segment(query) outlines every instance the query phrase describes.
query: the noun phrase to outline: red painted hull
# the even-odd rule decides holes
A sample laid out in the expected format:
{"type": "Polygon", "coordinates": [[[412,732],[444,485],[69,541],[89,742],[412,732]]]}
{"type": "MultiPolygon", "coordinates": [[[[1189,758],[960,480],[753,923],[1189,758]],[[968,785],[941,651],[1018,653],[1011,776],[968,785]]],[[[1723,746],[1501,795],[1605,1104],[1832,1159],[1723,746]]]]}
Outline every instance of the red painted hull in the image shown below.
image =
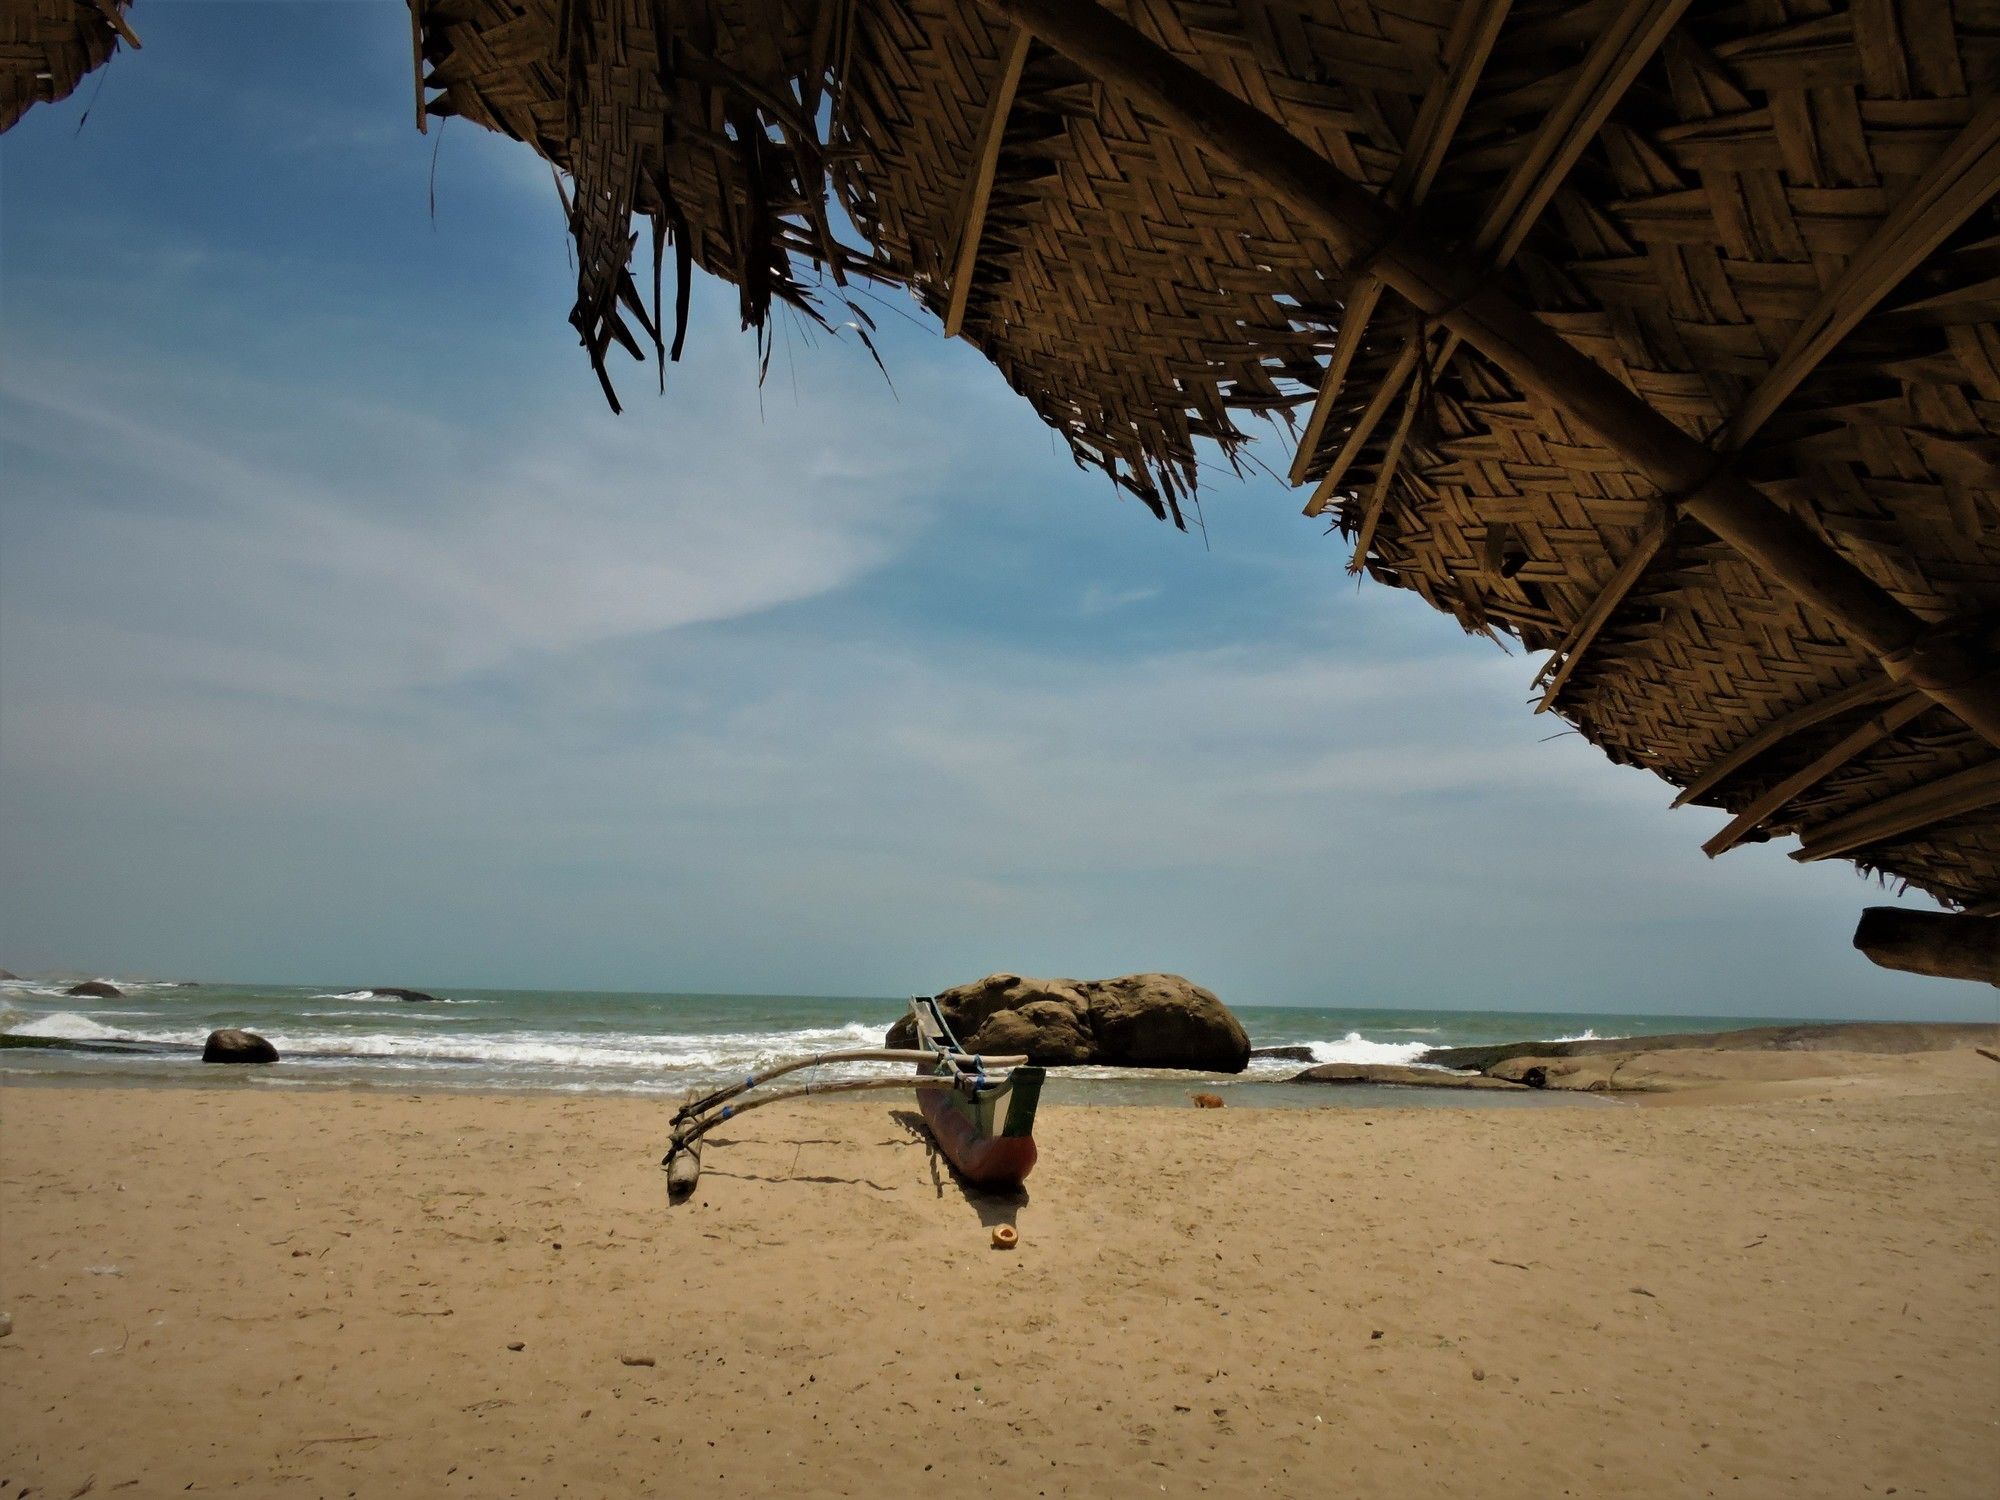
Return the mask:
{"type": "Polygon", "coordinates": [[[1037,1161],[1037,1149],[1032,1136],[998,1137],[982,1135],[970,1119],[953,1107],[942,1091],[926,1089],[917,1091],[922,1114],[940,1148],[965,1179],[981,1187],[999,1189],[1019,1187],[1037,1161]]]}

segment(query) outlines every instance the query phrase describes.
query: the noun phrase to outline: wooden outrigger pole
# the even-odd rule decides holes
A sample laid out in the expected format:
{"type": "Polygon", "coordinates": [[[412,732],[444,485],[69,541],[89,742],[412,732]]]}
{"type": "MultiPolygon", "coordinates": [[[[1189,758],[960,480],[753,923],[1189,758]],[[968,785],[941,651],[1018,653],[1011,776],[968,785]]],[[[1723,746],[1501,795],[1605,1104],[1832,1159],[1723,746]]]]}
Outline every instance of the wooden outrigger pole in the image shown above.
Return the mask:
{"type": "Polygon", "coordinates": [[[913,999],[920,1044],[916,1049],[875,1048],[820,1053],[779,1064],[684,1103],[672,1118],[670,1144],[661,1164],[667,1171],[669,1203],[684,1202],[699,1180],[702,1139],[720,1123],[767,1104],[821,1094],[914,1088],[940,1147],[973,1181],[987,1181],[996,1163],[1016,1184],[1035,1160],[1030,1128],[1043,1074],[1025,1055],[986,1057],[965,1052],[952,1036],[933,998],[913,999]],[[905,1062],[916,1064],[918,1076],[856,1078],[803,1084],[745,1098],[741,1097],[782,1076],[826,1063],[905,1062]],[[996,1106],[1004,1098],[1009,1108],[995,1136],[996,1106]],[[989,1076],[989,1069],[1006,1070],[1003,1077],[989,1076]]]}

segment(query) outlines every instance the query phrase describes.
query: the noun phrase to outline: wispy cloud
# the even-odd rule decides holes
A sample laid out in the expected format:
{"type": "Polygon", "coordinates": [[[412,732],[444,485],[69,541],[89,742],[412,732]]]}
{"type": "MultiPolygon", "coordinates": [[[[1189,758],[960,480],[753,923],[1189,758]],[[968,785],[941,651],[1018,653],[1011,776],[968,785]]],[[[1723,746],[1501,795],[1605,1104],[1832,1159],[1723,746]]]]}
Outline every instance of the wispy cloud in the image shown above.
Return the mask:
{"type": "Polygon", "coordinates": [[[847,450],[827,428],[837,414],[761,431],[742,401],[699,400],[674,423],[602,422],[568,404],[466,450],[462,433],[388,409],[291,392],[292,428],[251,432],[191,428],[189,414],[236,411],[226,380],[204,390],[200,371],[119,372],[113,405],[95,371],[19,361],[0,380],[16,492],[9,508],[19,539],[7,601],[22,628],[68,616],[86,599],[88,615],[61,628],[68,650],[99,653],[92,671],[65,659],[57,675],[90,681],[121,657],[147,677],[221,689],[354,702],[375,691],[447,683],[530,655],[741,617],[846,587],[881,562],[918,521],[912,465],[892,446],[847,450]],[[698,433],[750,429],[759,440],[722,445],[697,441],[698,433]],[[328,443],[327,424],[338,424],[331,461],[303,452],[328,443]]]}

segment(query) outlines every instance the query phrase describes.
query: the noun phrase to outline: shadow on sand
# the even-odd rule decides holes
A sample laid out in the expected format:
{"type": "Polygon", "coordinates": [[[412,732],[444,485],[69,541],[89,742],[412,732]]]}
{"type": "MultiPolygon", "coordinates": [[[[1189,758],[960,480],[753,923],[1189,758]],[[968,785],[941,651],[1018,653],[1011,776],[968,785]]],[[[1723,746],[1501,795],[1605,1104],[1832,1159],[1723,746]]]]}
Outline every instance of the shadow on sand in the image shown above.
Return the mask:
{"type": "MultiPolygon", "coordinates": [[[[863,1186],[879,1192],[896,1192],[894,1184],[885,1184],[863,1177],[844,1177],[836,1175],[799,1173],[796,1169],[800,1155],[795,1151],[792,1168],[783,1174],[766,1174],[729,1169],[705,1163],[702,1175],[779,1184],[788,1183],[809,1183],[863,1186]]],[[[801,1137],[789,1136],[766,1144],[790,1144],[802,1151],[805,1146],[843,1144],[838,1137],[801,1137]]],[[[710,1138],[705,1145],[719,1147],[738,1144],[741,1138],[717,1135],[710,1138]]],[[[896,1140],[882,1144],[907,1145],[908,1141],[896,1140]]]]}
{"type": "Polygon", "coordinates": [[[999,1225],[1015,1226],[1017,1213],[1029,1203],[1029,1194],[1024,1186],[1003,1192],[983,1189],[965,1180],[938,1148],[921,1114],[914,1110],[899,1109],[891,1111],[891,1116],[911,1137],[925,1146],[934,1189],[939,1198],[944,1197],[947,1178],[978,1215],[983,1226],[990,1228],[999,1225]]]}

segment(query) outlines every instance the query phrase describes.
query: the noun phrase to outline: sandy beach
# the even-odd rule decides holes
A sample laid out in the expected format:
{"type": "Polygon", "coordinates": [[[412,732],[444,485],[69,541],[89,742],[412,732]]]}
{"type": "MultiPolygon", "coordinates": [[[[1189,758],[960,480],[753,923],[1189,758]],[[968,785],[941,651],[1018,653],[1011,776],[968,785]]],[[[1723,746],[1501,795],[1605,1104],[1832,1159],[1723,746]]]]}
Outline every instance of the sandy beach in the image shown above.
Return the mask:
{"type": "Polygon", "coordinates": [[[1003,1494],[1986,1495],[2000,1448],[2000,1065],[1967,1050],[1826,1078],[1671,1096],[1674,1107],[1592,1101],[1531,1111],[1049,1109],[1025,1201],[970,1198],[931,1155],[907,1106],[869,1101],[774,1107],[729,1129],[691,1206],[668,1213],[657,1163],[665,1111],[650,1101],[194,1088],[8,1087],[0,1098],[0,1434],[0,1489],[12,1496],[761,1493],[883,1496],[954,1484],[1003,1494]],[[1016,1224],[1019,1249],[989,1249],[989,1224],[1016,1224]]]}

